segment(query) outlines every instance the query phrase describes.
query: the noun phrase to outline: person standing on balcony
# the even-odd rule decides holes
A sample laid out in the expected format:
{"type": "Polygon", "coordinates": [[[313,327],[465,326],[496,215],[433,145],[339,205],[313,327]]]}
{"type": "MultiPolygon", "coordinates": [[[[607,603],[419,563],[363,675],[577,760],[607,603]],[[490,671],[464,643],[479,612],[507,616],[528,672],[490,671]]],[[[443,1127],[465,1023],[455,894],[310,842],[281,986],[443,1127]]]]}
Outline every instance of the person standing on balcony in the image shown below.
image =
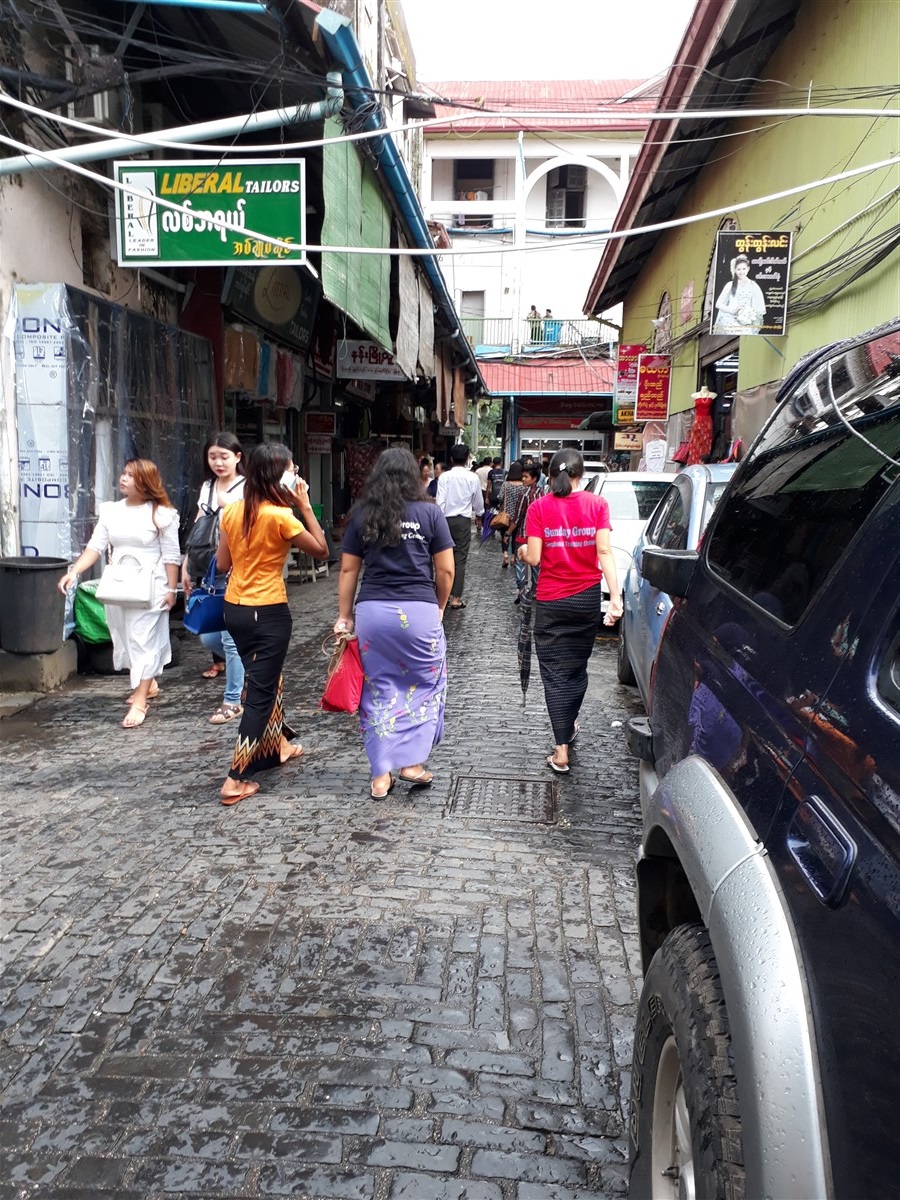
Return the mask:
{"type": "Polygon", "coordinates": [[[465,568],[471,542],[473,516],[481,516],[484,512],[484,500],[479,479],[475,473],[465,468],[470,453],[465,443],[456,443],[450,449],[451,469],[443,473],[438,480],[436,495],[437,505],[446,517],[454,545],[454,560],[455,572],[449,608],[455,610],[464,608],[467,604],[462,597],[465,579],[465,568]]]}
{"type": "Polygon", "coordinates": [[[541,342],[542,338],[542,320],[536,306],[532,305],[528,313],[526,318],[529,328],[529,341],[533,343],[541,342]]]}

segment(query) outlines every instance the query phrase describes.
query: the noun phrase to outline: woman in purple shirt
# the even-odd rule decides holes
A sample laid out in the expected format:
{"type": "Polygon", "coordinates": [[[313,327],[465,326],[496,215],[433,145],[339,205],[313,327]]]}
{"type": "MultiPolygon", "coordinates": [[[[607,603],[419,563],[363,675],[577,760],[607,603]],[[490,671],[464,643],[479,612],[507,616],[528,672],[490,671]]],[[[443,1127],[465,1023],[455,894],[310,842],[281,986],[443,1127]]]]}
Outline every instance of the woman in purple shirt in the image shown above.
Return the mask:
{"type": "Polygon", "coordinates": [[[354,631],[354,619],[365,676],[359,712],[360,727],[371,770],[371,798],[384,799],[395,785],[394,770],[410,786],[428,786],[433,777],[424,762],[442,736],[446,687],[446,647],[442,622],[454,575],[454,543],[445,517],[436,505],[424,499],[418,464],[409,450],[393,447],[379,455],[344,531],[338,596],[340,609],[333,631],[338,634],[354,631]],[[358,596],[357,583],[365,565],[358,596]]]}

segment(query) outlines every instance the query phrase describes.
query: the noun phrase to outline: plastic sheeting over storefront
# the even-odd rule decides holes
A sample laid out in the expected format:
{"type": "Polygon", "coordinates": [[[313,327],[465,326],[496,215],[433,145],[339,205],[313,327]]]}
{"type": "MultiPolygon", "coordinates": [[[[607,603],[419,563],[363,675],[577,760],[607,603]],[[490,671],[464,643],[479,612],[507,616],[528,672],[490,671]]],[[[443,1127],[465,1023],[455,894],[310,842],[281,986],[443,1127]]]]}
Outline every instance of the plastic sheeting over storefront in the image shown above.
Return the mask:
{"type": "Polygon", "coordinates": [[[204,339],[63,284],[17,285],[7,333],[14,342],[16,381],[16,417],[20,535],[23,554],[70,558],[87,543],[101,502],[118,499],[117,480],[123,464],[130,457],[146,457],[158,464],[167,493],[187,524],[195,514],[196,490],[203,473],[202,449],[216,422],[215,385],[211,344],[204,339]]]}

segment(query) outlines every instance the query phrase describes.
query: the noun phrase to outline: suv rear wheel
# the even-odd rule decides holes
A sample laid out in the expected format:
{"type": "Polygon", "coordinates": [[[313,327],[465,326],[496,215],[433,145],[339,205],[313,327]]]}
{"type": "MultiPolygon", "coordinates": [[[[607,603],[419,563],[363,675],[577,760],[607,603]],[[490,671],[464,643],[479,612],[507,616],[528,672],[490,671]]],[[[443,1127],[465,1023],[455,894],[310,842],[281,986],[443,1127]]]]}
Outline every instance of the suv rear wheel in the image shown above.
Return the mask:
{"type": "Polygon", "coordinates": [[[635,1039],[630,1124],[631,1152],[630,1195],[637,1200],[743,1200],[744,1176],[741,1130],[728,1017],[715,958],[707,932],[701,925],[685,925],[672,930],[655,955],[647,972],[640,1002],[635,1039]]]}

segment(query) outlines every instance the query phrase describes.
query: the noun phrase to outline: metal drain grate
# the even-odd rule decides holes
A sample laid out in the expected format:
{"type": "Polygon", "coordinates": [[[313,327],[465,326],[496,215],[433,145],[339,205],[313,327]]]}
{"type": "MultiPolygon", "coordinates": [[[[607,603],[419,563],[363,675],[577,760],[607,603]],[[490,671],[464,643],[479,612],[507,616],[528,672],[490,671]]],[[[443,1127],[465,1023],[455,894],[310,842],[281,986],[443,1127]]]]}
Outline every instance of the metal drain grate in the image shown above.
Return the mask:
{"type": "Polygon", "coordinates": [[[469,777],[456,778],[452,791],[448,811],[449,816],[506,821],[516,821],[551,824],[556,821],[557,807],[556,785],[551,782],[537,782],[529,778],[503,777],[469,777]]]}

